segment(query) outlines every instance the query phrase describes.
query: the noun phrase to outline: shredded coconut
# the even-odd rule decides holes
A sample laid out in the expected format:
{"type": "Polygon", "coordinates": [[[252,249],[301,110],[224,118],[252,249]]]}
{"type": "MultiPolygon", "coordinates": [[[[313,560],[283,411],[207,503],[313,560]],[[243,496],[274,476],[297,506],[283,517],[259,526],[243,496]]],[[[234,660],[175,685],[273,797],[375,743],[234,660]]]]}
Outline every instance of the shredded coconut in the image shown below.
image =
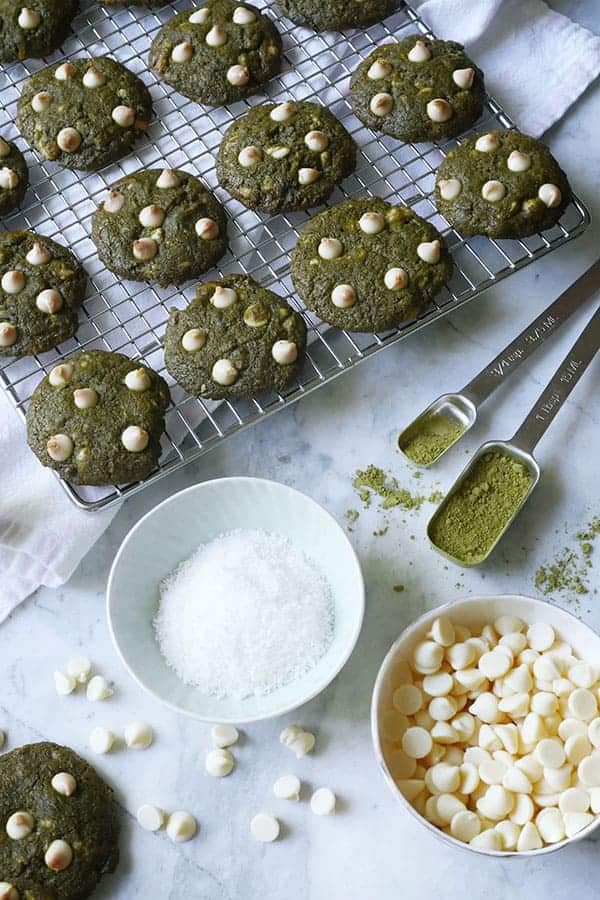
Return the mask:
{"type": "Polygon", "coordinates": [[[250,696],[267,694],[306,674],[325,653],[333,639],[334,609],[330,587],[325,577],[307,556],[281,535],[257,530],[236,530],[224,534],[204,545],[166,577],[160,586],[160,605],[154,623],[158,643],[166,662],[186,684],[193,685],[208,694],[239,699],[250,696]]]}

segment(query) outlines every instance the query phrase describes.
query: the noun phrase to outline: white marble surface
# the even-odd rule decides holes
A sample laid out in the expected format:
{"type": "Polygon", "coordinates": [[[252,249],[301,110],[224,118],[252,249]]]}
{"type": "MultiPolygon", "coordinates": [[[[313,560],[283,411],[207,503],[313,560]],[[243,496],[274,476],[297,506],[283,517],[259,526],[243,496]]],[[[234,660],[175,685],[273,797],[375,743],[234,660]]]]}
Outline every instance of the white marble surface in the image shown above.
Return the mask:
{"type": "MultiPolygon", "coordinates": [[[[111,647],[104,614],[104,588],[111,560],[127,529],[160,499],[196,481],[227,474],[250,474],[279,479],[311,494],[342,520],[346,508],[358,506],[350,483],[353,471],[372,462],[394,471],[406,486],[448,485],[470,451],[488,437],[508,438],[587,318],[581,314],[497,394],[466,441],[420,482],[414,481],[393,450],[395,432],[443,388],[459,387],[597,256],[600,228],[594,225],[583,238],[515,276],[462,311],[371,360],[323,390],[227,443],[221,450],[129,501],[68,584],[58,591],[43,590],[23,604],[0,629],[0,727],[8,732],[7,748],[42,738],[67,743],[87,755],[86,738],[95,723],[118,730],[135,717],[149,720],[157,731],[156,745],[142,754],[120,751],[93,761],[117,790],[124,813],[122,864],[95,895],[99,898],[169,897],[173,900],[252,900],[269,897],[290,900],[390,900],[399,896],[429,898],[548,898],[597,895],[597,850],[590,840],[537,861],[490,861],[449,849],[420,829],[400,809],[376,769],[371,750],[368,715],[371,690],[377,668],[393,636],[422,610],[468,593],[534,592],[533,573],[599,506],[600,357],[596,360],[538,449],[543,481],[502,547],[486,565],[468,572],[450,568],[426,546],[424,529],[431,505],[411,514],[391,511],[387,535],[376,538],[372,532],[382,524],[381,513],[362,513],[351,538],[361,557],[368,586],[367,615],[356,651],[339,677],[322,695],[291,717],[318,733],[317,752],[299,762],[277,743],[282,720],[248,727],[238,748],[236,774],[220,782],[202,772],[209,727],[174,715],[144,695],[127,676],[111,647]],[[88,653],[117,688],[114,698],[102,705],[89,705],[83,697],[57,698],[51,671],[78,650],[88,653]],[[139,804],[149,801],[193,811],[202,825],[194,842],[175,847],[166,836],[143,833],[132,818],[139,804]],[[310,786],[329,785],[340,795],[340,812],[332,819],[312,816],[306,801],[287,805],[270,794],[276,776],[293,770],[310,786]],[[256,845],[247,834],[250,816],[262,809],[275,811],[285,824],[282,840],[273,845],[256,845]],[[407,587],[400,595],[391,590],[399,581],[407,587]]],[[[600,213],[597,187],[600,182],[600,90],[592,88],[548,138],[594,215],[600,213]]],[[[553,0],[553,5],[600,31],[596,0],[553,0]]],[[[599,597],[591,593],[580,606],[583,619],[600,628],[599,597]]],[[[590,574],[599,587],[597,564],[590,574]]]]}

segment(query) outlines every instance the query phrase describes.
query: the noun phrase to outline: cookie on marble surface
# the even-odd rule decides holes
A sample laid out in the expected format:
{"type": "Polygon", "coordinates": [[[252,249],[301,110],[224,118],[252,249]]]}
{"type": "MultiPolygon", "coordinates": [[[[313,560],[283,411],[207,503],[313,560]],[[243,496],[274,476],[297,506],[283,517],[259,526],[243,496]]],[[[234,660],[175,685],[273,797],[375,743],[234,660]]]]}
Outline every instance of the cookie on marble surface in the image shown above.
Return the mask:
{"type": "Polygon", "coordinates": [[[220,145],[217,163],[217,175],[222,186],[237,199],[251,209],[272,213],[305,209],[318,205],[325,201],[340,182],[355,169],[356,147],[354,140],[334,115],[319,104],[307,101],[286,102],[256,106],[230,126],[220,145]]]}
{"type": "Polygon", "coordinates": [[[286,16],[297,24],[308,26],[317,31],[339,30],[349,28],[356,28],[368,25],[381,21],[392,13],[398,7],[398,0],[325,0],[277,0],[279,6],[286,16]]]}
{"type": "Polygon", "coordinates": [[[315,216],[303,229],[292,255],[291,274],[296,291],[308,307],[324,321],[345,330],[359,332],[384,331],[416,316],[424,309],[449,280],[453,269],[452,258],[441,236],[433,226],[406,207],[391,205],[377,198],[366,198],[358,200],[348,200],[315,216]]]}
{"type": "Polygon", "coordinates": [[[225,213],[220,203],[197,178],[182,170],[150,169],[127,176],[115,184],[95,213],[92,220],[92,236],[101,259],[110,270],[122,277],[137,281],[154,281],[163,286],[178,285],[211,269],[226,250],[227,222],[225,213]]]}
{"type": "Polygon", "coordinates": [[[150,368],[121,354],[102,350],[91,350],[81,352],[55,366],[34,390],[27,413],[28,444],[43,465],[54,469],[65,479],[80,485],[122,484],[142,480],[155,468],[161,452],[160,439],[164,429],[164,416],[170,400],[168,388],[163,379],[150,368]]]}
{"type": "Polygon", "coordinates": [[[26,191],[29,179],[27,166],[22,154],[15,144],[0,137],[0,214],[5,214],[18,207],[26,191]]]}
{"type": "Polygon", "coordinates": [[[172,309],[165,333],[165,362],[168,371],[188,393],[212,399],[248,397],[263,391],[282,391],[300,370],[306,343],[306,326],[301,315],[292,309],[283,298],[264,288],[247,275],[230,275],[219,281],[200,284],[195,298],[184,310],[172,309]]]}
{"type": "Polygon", "coordinates": [[[557,223],[570,199],[571,191],[567,177],[548,149],[542,142],[514,130],[491,132],[470,137],[450,152],[438,169],[436,184],[436,202],[439,210],[449,223],[461,233],[467,235],[481,234],[497,238],[521,238],[552,227],[557,223]]]}
{"type": "Polygon", "coordinates": [[[4,63],[23,60],[29,58],[43,58],[59,47],[69,32],[71,23],[78,9],[78,0],[35,0],[29,7],[23,4],[28,0],[0,0],[0,62],[4,63]]]}
{"type": "Polygon", "coordinates": [[[20,747],[0,757],[0,877],[5,897],[9,900],[82,900],[91,894],[104,874],[115,871],[119,858],[119,817],[112,790],[88,763],[69,748],[48,741],[20,747]]]}
{"type": "Polygon", "coordinates": [[[44,158],[69,168],[93,171],[123,156],[146,130],[152,113],[151,98],[146,86],[139,78],[119,63],[107,57],[88,57],[55,64],[36,73],[25,83],[18,105],[17,123],[24,138],[44,158]]]}
{"type": "Polygon", "coordinates": [[[71,252],[47,237],[28,231],[0,232],[0,355],[19,357],[41,353],[54,347],[74,335],[78,324],[78,310],[85,296],[86,276],[83,267],[71,252]]]}
{"type": "Polygon", "coordinates": [[[149,65],[157,75],[186,97],[203,104],[218,105],[235,102],[259,90],[260,86],[279,71],[281,60],[281,39],[272,21],[248,3],[241,4],[235,0],[208,0],[202,6],[177,14],[162,27],[152,42],[149,58],[149,65]]]}
{"type": "Polygon", "coordinates": [[[467,55],[460,44],[450,41],[433,40],[422,35],[415,34],[396,43],[385,44],[377,48],[358,67],[351,78],[350,97],[355,114],[372,129],[407,142],[437,141],[451,138],[463,132],[473,125],[482,114],[484,99],[484,81],[482,72],[467,55]]]}

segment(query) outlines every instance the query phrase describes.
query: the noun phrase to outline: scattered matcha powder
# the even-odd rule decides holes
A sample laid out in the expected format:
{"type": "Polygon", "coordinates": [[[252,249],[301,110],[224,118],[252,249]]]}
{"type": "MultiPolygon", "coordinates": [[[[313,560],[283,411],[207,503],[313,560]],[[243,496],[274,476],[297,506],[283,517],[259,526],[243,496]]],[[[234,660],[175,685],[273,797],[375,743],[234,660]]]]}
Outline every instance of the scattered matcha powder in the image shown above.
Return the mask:
{"type": "Polygon", "coordinates": [[[403,584],[397,584],[393,586],[393,591],[397,593],[401,593],[403,592],[405,588],[403,584]]]}
{"type": "Polygon", "coordinates": [[[600,517],[596,517],[591,520],[586,529],[575,534],[579,549],[566,547],[559,551],[553,560],[540,566],[535,575],[535,587],[546,596],[554,592],[573,594],[579,596],[589,594],[589,569],[593,566],[591,558],[595,540],[600,534],[600,517]]]}
{"type": "Polygon", "coordinates": [[[426,498],[422,495],[412,495],[408,490],[400,487],[396,477],[390,476],[388,480],[385,472],[374,465],[369,465],[365,470],[357,470],[353,481],[353,485],[365,507],[369,507],[373,496],[375,495],[381,498],[380,508],[389,509],[398,506],[408,509],[419,509],[426,498]]]}
{"type": "Polygon", "coordinates": [[[351,532],[353,530],[350,526],[356,523],[359,517],[359,512],[355,509],[350,508],[345,511],[345,517],[348,522],[348,527],[351,532]]]}
{"type": "Polygon", "coordinates": [[[442,414],[437,413],[425,419],[400,447],[402,451],[412,462],[422,465],[429,465],[434,461],[460,437],[465,431],[464,426],[442,414]]]}

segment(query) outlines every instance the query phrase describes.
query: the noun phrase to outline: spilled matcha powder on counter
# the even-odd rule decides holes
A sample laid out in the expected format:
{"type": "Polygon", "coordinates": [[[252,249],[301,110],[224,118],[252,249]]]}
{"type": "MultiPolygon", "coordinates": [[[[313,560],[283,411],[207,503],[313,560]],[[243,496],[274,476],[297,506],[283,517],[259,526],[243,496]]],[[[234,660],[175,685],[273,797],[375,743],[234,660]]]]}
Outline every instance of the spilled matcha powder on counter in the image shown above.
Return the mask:
{"type": "Polygon", "coordinates": [[[370,507],[373,497],[380,497],[379,509],[387,510],[397,506],[407,510],[419,510],[424,502],[436,502],[440,495],[439,491],[433,492],[429,497],[422,494],[413,494],[405,488],[401,487],[397,479],[393,476],[389,476],[380,468],[370,464],[365,470],[356,470],[352,485],[366,508],[370,507]]]}
{"type": "Polygon", "coordinates": [[[465,564],[476,564],[485,558],[524,499],[531,485],[531,476],[525,466],[507,454],[498,451],[486,453],[477,460],[470,474],[440,508],[431,523],[429,532],[432,540],[441,550],[465,564]]]}
{"type": "Polygon", "coordinates": [[[547,595],[554,593],[566,593],[579,596],[588,594],[590,590],[589,579],[589,569],[593,566],[591,558],[596,538],[600,535],[600,517],[595,517],[589,523],[586,528],[576,534],[577,547],[564,547],[556,555],[553,560],[545,563],[537,570],[535,578],[535,586],[542,594],[547,595]]]}
{"type": "Polygon", "coordinates": [[[439,413],[427,417],[421,422],[416,424],[415,429],[409,433],[399,448],[413,463],[420,465],[429,465],[445,452],[465,431],[465,426],[439,413]]]}

